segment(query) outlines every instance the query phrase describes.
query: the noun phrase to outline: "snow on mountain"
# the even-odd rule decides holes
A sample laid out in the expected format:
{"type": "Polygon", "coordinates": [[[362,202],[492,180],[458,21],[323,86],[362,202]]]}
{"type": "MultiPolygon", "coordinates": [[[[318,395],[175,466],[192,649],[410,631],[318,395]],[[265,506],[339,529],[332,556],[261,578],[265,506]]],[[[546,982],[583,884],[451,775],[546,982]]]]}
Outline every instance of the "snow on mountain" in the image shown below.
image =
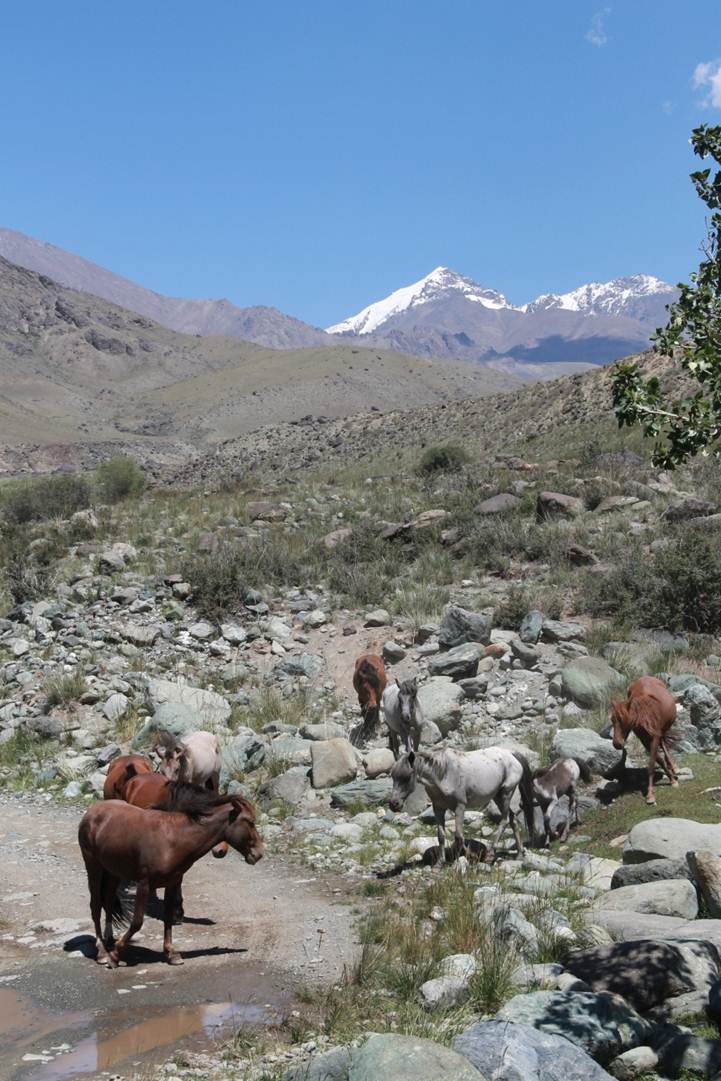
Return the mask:
{"type": "Polygon", "coordinates": [[[447,268],[440,266],[419,281],[395,291],[385,298],[368,306],[354,316],[327,328],[327,333],[365,335],[376,331],[391,318],[421,305],[459,295],[486,308],[516,310],[500,292],[485,288],[447,268]]]}
{"type": "Polygon", "coordinates": [[[581,286],[574,290],[564,294],[543,294],[523,307],[524,312],[530,313],[547,310],[564,310],[592,315],[604,314],[613,315],[626,315],[630,304],[638,299],[666,294],[672,294],[676,291],[673,286],[651,275],[639,274],[632,276],[619,278],[608,282],[594,282],[581,286]]]}

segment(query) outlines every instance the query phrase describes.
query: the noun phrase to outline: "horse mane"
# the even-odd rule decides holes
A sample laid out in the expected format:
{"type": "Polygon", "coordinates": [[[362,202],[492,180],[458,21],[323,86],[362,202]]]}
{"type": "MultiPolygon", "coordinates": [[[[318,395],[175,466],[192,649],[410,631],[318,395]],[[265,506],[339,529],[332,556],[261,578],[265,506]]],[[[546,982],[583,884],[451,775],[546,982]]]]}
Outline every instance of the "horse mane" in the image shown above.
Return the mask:
{"type": "Polygon", "coordinates": [[[158,730],[156,734],[156,745],[161,746],[165,749],[171,751],[181,745],[181,740],[166,730],[158,730]]]}
{"type": "Polygon", "coordinates": [[[210,813],[217,804],[217,797],[215,793],[203,787],[183,781],[168,781],[166,785],[166,796],[161,803],[155,805],[153,809],[183,813],[196,820],[210,813]]]}
{"type": "Polygon", "coordinates": [[[634,698],[629,702],[627,713],[632,730],[636,732],[641,731],[651,736],[655,736],[661,734],[662,726],[659,715],[659,706],[655,699],[647,695],[643,695],[634,698]]]}
{"type": "Polygon", "coordinates": [[[449,767],[449,759],[446,750],[441,750],[437,751],[430,751],[416,752],[416,758],[421,760],[426,763],[433,779],[439,782],[445,778],[449,767]]]}

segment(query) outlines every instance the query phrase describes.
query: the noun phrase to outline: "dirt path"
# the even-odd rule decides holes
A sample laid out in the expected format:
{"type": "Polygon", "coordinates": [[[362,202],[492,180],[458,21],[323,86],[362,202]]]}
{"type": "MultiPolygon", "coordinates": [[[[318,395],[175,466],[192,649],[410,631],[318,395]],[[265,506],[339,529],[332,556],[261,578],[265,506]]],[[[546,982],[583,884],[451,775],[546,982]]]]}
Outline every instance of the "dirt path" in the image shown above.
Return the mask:
{"type": "Polygon", "coordinates": [[[0,1077],[9,1081],[59,1081],[77,1077],[130,1076],[134,1064],[161,1058],[183,1039],[196,1047],[211,1047],[219,1025],[274,1024],[288,1006],[296,988],[310,982],[335,980],[353,957],[355,948],[354,918],[345,881],[317,878],[272,853],[252,869],[233,853],[222,861],[205,858],[192,869],[184,883],[186,923],[176,930],[176,942],[186,961],[180,969],[166,966],[159,955],[163,925],[149,917],[125,967],[109,972],[87,957],[92,946],[87,887],[75,833],[83,809],[23,798],[0,798],[0,1077]]]}

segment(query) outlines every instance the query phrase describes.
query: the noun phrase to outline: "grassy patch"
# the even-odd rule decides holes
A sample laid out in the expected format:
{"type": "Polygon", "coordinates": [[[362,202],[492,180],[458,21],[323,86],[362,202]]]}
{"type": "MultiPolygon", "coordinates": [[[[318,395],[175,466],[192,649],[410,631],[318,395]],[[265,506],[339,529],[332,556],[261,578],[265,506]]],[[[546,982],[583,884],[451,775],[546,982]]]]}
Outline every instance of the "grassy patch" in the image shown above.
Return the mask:
{"type": "Polygon", "coordinates": [[[75,670],[69,674],[53,677],[45,681],[43,689],[46,697],[46,702],[49,707],[70,705],[78,700],[87,691],[87,686],[83,672],[75,670]]]}

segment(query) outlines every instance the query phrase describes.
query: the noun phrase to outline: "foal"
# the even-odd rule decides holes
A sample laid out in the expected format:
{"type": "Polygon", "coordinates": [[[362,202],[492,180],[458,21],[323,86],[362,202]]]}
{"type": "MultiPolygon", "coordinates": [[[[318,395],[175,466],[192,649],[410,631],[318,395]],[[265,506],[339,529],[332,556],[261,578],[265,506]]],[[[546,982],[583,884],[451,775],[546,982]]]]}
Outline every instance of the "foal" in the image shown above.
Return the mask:
{"type": "Polygon", "coordinates": [[[353,734],[352,741],[357,746],[374,735],[379,716],[381,698],[386,687],[387,679],[384,662],[381,656],[368,653],[358,657],[354,665],[353,686],[357,695],[363,722],[353,734]]]}
{"type": "Polygon", "coordinates": [[[633,731],[649,753],[648,784],[646,803],[652,805],[656,803],[654,791],[654,775],[659,749],[661,753],[661,766],[668,776],[673,787],[678,786],[676,766],[671,758],[668,748],[669,731],[676,718],[676,700],[661,679],[651,676],[644,676],[629,685],[627,701],[612,701],[613,744],[615,748],[624,752],[622,762],[625,762],[626,751],[625,744],[629,734],[633,731]]]}
{"type": "Polygon", "coordinates": [[[97,939],[98,963],[116,967],[131,938],[142,926],[150,888],[165,887],[163,951],[169,964],[182,964],[182,959],[172,946],[172,929],[176,892],[183,876],[194,863],[222,840],[240,852],[248,864],[255,864],[264,855],[264,845],[256,828],[253,807],[241,797],[216,797],[209,793],[201,793],[191,814],[142,809],[117,800],[97,802],[88,809],[80,822],[78,838],[87,873],[91,902],[91,912],[97,939]],[[113,916],[117,914],[116,894],[120,880],[137,882],[133,916],[127,930],[109,953],[108,948],[113,916]],[[106,914],[106,934],[101,934],[100,917],[103,907],[106,914]]]}
{"type": "Polygon", "coordinates": [[[417,700],[418,691],[417,678],[411,678],[402,682],[397,681],[386,688],[381,701],[381,706],[388,731],[390,748],[398,760],[401,743],[406,752],[417,751],[420,745],[422,721],[419,715],[417,700]]]}
{"type": "Polygon", "coordinates": [[[561,797],[567,794],[569,801],[569,812],[560,839],[565,842],[572,824],[579,824],[576,786],[580,778],[587,783],[592,780],[591,772],[586,762],[576,758],[565,758],[557,761],[548,769],[535,771],[533,777],[533,791],[534,797],[542,811],[544,824],[544,847],[549,847],[551,840],[550,818],[561,797]]]}
{"type": "Polygon", "coordinates": [[[180,740],[167,733],[161,733],[156,750],[161,759],[159,770],[168,779],[202,786],[213,792],[218,793],[221,761],[218,739],[214,733],[200,730],[191,733],[180,740]]]}

